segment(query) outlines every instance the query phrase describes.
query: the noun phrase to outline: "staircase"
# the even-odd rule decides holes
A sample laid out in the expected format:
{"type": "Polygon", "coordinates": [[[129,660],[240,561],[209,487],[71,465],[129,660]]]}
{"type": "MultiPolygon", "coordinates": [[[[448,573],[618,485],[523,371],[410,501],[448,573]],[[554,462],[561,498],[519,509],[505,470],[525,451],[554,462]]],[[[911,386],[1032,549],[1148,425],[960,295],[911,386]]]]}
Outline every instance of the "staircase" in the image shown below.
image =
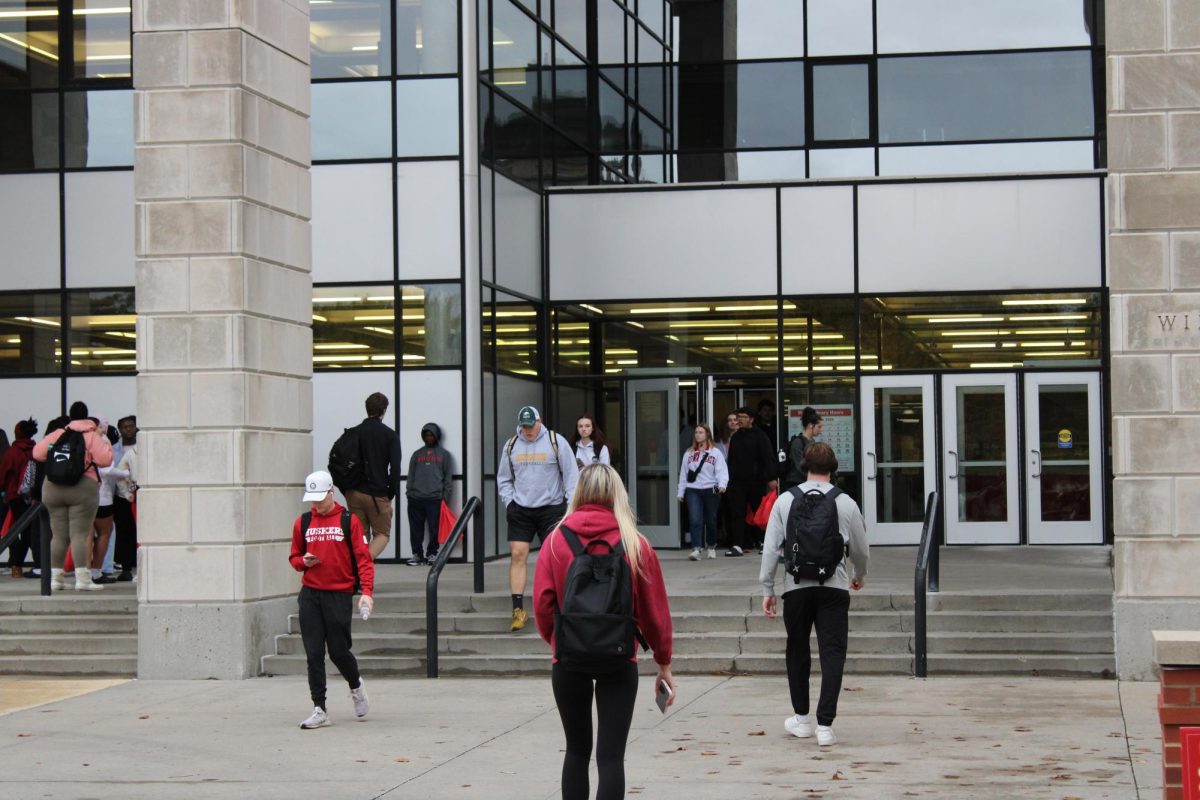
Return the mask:
{"type": "MultiPolygon", "coordinates": [[[[949,592],[929,596],[928,670],[931,676],[958,674],[1029,674],[1109,677],[1114,671],[1111,592],[1023,592],[1019,593],[949,592]]],[[[676,673],[785,673],[783,621],[764,618],[759,597],[743,594],[678,595],[670,598],[675,631],[673,668],[676,673]]],[[[439,600],[439,666],[441,675],[534,675],[549,672],[549,649],[531,625],[518,635],[508,633],[511,606],[507,596],[443,592],[439,600]]],[[[377,611],[366,624],[356,617],[353,623],[354,649],[364,674],[379,676],[425,675],[425,634],[424,595],[415,593],[378,594],[377,611]]],[[[850,639],[846,673],[912,675],[913,603],[912,596],[862,592],[853,596],[850,615],[850,639]]],[[[263,658],[262,671],[269,675],[306,674],[297,616],[292,615],[287,633],[277,636],[275,653],[263,658]]],[[[642,672],[653,672],[652,658],[641,658],[642,672]]]]}
{"type": "Polygon", "coordinates": [[[105,591],[88,593],[64,592],[50,597],[13,595],[0,598],[0,675],[73,676],[102,676],[135,677],[137,669],[137,599],[131,587],[125,590],[106,587],[105,591]]]}

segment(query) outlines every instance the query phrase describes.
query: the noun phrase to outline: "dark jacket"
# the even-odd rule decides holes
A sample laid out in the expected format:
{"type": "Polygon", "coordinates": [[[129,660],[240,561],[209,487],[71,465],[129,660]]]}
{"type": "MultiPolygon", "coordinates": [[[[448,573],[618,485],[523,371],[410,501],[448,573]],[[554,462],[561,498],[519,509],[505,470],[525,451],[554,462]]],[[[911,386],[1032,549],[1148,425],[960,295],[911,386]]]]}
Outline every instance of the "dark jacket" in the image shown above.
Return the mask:
{"type": "Polygon", "coordinates": [[[399,438],[395,432],[380,419],[368,417],[360,425],[360,446],[365,465],[365,477],[356,490],[371,496],[378,497],[394,498],[398,492],[402,465],[401,461],[402,457],[399,438]]]}
{"type": "Polygon", "coordinates": [[[431,422],[422,427],[422,438],[426,431],[432,432],[435,438],[435,445],[429,446],[423,445],[411,454],[406,480],[406,496],[411,499],[422,500],[450,500],[453,488],[453,463],[450,453],[440,446],[441,432],[437,424],[431,422]]]}
{"type": "Polygon", "coordinates": [[[34,442],[31,438],[24,438],[15,440],[0,460],[0,486],[9,501],[17,498],[20,485],[26,466],[30,460],[34,442]]]}
{"type": "Polygon", "coordinates": [[[762,483],[774,479],[777,468],[777,456],[773,445],[765,433],[757,427],[738,429],[731,438],[727,461],[730,483],[762,483]]]}
{"type": "Polygon", "coordinates": [[[790,466],[786,475],[782,476],[784,481],[789,487],[798,485],[808,480],[807,476],[808,472],[807,465],[804,456],[805,449],[813,442],[802,434],[798,434],[789,442],[787,454],[790,466]]]}

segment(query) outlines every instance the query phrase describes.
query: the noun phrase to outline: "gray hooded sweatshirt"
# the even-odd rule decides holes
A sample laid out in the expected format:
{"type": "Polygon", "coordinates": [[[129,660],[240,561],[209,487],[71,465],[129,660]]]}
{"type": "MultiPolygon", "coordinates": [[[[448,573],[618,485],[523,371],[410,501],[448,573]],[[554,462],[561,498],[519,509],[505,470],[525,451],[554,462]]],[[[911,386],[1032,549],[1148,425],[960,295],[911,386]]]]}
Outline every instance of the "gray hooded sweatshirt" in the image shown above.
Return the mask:
{"type": "Polygon", "coordinates": [[[422,440],[426,431],[433,432],[436,441],[432,447],[424,445],[412,453],[409,463],[406,482],[406,496],[411,499],[420,500],[449,500],[453,490],[453,464],[451,454],[440,446],[441,433],[440,428],[436,423],[431,422],[422,427],[422,440]]]}
{"type": "MultiPolygon", "coordinates": [[[[835,498],[838,514],[840,531],[848,546],[848,558],[843,558],[834,575],[824,583],[824,587],[849,590],[851,578],[866,578],[869,559],[869,549],[863,516],[855,501],[844,493],[835,498]]],[[[780,494],[771,511],[764,541],[759,576],[764,598],[775,595],[776,570],[782,557],[782,550],[786,536],[786,525],[793,499],[791,490],[780,494]]],[[[818,581],[805,579],[798,580],[785,571],[782,595],[795,589],[822,585],[818,581]]],[[[833,484],[808,481],[797,487],[801,494],[814,489],[827,494],[833,484]]]]}
{"type": "Polygon", "coordinates": [[[556,505],[570,500],[578,479],[578,469],[573,448],[561,434],[555,433],[558,449],[557,459],[550,440],[549,429],[543,424],[538,436],[532,442],[525,440],[518,426],[514,440],[508,440],[502,445],[498,460],[497,487],[501,499],[506,507],[514,500],[520,507],[537,508],[556,505]],[[512,446],[511,455],[508,448],[511,442],[512,446]]]}

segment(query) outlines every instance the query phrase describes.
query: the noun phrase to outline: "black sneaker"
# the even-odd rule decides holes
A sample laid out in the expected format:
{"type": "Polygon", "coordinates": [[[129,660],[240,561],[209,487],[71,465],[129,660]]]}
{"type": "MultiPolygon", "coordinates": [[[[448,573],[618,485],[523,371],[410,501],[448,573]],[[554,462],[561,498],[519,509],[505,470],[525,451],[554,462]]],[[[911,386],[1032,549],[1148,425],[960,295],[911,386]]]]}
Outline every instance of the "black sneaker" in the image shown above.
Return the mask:
{"type": "Polygon", "coordinates": [[[41,577],[40,572],[36,572],[32,570],[30,571],[26,571],[23,575],[24,578],[29,579],[40,579],[41,577]]]}
{"type": "Polygon", "coordinates": [[[428,563],[423,557],[415,556],[411,558],[405,563],[409,566],[422,566],[428,563]]]}
{"type": "Polygon", "coordinates": [[[735,545],[725,552],[725,556],[730,557],[739,557],[744,555],[743,549],[739,546],[735,545]]]}
{"type": "Polygon", "coordinates": [[[92,580],[93,583],[98,584],[112,584],[117,582],[117,579],[110,574],[104,573],[99,577],[92,580]]]}
{"type": "Polygon", "coordinates": [[[122,571],[116,578],[116,582],[130,582],[134,579],[131,571],[122,571]]]}

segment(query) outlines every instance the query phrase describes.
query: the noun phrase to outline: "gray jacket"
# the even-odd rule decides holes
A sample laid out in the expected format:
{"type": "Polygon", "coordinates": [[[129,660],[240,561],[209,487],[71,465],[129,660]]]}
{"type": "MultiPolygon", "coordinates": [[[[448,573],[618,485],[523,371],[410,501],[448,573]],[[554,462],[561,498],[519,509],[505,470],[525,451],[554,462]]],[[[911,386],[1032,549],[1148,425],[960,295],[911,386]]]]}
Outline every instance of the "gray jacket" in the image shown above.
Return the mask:
{"type": "Polygon", "coordinates": [[[440,446],[441,432],[439,426],[431,422],[422,427],[422,438],[426,431],[432,432],[436,440],[434,446],[423,446],[414,452],[410,458],[405,486],[406,496],[411,499],[422,500],[450,500],[453,489],[453,463],[450,453],[440,446]]]}
{"type": "Polygon", "coordinates": [[[497,487],[501,499],[506,507],[514,500],[520,507],[537,508],[556,505],[569,501],[578,480],[579,473],[573,448],[561,434],[555,433],[558,454],[557,458],[549,436],[549,429],[543,424],[537,438],[531,442],[526,440],[518,428],[514,440],[510,439],[503,444],[498,458],[497,487]],[[509,454],[510,441],[513,448],[509,454]]]}
{"type": "MultiPolygon", "coordinates": [[[[848,558],[852,572],[847,572],[847,558],[840,563],[834,576],[822,584],[827,587],[849,590],[851,577],[866,578],[869,557],[869,549],[863,516],[854,500],[844,493],[836,498],[840,532],[849,545],[848,558]]],[[[786,534],[786,525],[793,499],[791,492],[782,492],[772,508],[765,536],[759,579],[763,587],[763,597],[774,596],[777,567],[782,559],[782,550],[786,534]]],[[[783,593],[799,588],[822,585],[814,580],[802,579],[798,581],[789,573],[785,571],[783,593]]],[[[827,494],[833,484],[807,481],[797,488],[801,494],[815,488],[827,494]]]]}

